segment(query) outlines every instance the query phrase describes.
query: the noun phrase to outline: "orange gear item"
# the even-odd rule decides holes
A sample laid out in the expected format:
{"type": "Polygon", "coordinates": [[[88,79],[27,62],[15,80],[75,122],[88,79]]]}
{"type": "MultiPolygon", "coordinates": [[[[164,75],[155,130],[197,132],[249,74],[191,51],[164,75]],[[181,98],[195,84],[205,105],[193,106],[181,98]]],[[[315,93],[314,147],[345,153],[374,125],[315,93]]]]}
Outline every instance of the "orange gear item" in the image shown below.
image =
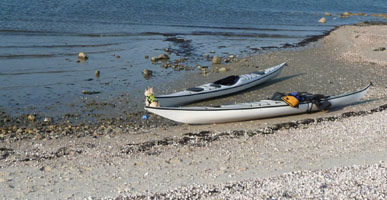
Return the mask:
{"type": "Polygon", "coordinates": [[[292,96],[283,96],[281,99],[289,105],[289,106],[294,107],[298,107],[299,101],[296,97],[292,96]]]}

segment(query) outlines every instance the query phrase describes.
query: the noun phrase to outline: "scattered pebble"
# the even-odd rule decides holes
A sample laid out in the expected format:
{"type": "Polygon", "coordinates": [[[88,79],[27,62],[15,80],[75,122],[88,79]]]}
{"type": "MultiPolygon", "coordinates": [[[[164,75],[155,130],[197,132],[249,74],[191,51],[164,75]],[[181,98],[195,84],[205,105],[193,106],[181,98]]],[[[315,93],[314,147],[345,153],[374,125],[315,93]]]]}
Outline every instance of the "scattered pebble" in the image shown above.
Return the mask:
{"type": "Polygon", "coordinates": [[[27,119],[30,121],[35,121],[36,119],[36,115],[35,114],[31,114],[27,116],[27,119]]]}
{"type": "Polygon", "coordinates": [[[95,71],[95,75],[98,79],[100,76],[100,71],[98,70],[95,71]]]}
{"type": "Polygon", "coordinates": [[[145,77],[146,76],[151,76],[153,73],[153,71],[148,69],[144,69],[143,73],[145,77]]]}
{"type": "Polygon", "coordinates": [[[80,52],[78,55],[78,59],[85,60],[89,59],[88,58],[87,54],[84,52],[80,52]]]}

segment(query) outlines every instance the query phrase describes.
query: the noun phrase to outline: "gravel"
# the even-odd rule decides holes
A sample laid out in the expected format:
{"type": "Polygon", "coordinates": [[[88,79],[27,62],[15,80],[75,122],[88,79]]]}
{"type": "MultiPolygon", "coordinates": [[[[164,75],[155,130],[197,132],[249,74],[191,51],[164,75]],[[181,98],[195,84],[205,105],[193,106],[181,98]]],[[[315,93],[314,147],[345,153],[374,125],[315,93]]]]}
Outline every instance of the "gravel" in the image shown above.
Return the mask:
{"type": "Polygon", "coordinates": [[[183,187],[163,193],[159,193],[151,195],[127,196],[121,196],[116,199],[387,199],[387,162],[380,162],[372,165],[356,165],[345,167],[313,171],[299,171],[288,173],[282,175],[263,179],[246,180],[215,185],[194,185],[187,187],[183,187]]]}

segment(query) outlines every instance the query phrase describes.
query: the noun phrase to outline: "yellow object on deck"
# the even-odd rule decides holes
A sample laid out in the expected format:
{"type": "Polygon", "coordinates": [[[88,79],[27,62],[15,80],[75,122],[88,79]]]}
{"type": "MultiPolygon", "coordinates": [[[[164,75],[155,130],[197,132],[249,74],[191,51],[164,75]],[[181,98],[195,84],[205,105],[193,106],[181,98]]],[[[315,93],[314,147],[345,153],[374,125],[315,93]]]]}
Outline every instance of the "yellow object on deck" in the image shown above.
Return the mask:
{"type": "Polygon", "coordinates": [[[299,101],[296,97],[292,96],[283,96],[281,99],[285,102],[292,107],[298,107],[299,101]]]}

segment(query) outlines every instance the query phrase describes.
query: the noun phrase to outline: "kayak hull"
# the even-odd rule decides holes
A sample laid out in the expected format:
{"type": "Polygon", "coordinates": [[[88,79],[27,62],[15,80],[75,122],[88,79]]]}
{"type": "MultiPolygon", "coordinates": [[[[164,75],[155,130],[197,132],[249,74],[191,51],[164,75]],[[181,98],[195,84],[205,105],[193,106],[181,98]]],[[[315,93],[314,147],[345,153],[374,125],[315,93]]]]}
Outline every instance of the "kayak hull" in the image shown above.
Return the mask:
{"type": "Polygon", "coordinates": [[[186,90],[178,92],[172,94],[156,96],[156,98],[160,105],[164,107],[178,106],[207,99],[213,98],[239,92],[258,85],[275,77],[279,75],[284,67],[288,64],[284,63],[276,66],[262,71],[265,74],[259,74],[255,72],[249,74],[239,75],[239,79],[235,84],[231,85],[223,85],[219,84],[209,83],[196,87],[195,89],[199,89],[202,91],[192,91],[186,90]]]}
{"type": "MultiPolygon", "coordinates": [[[[311,103],[300,103],[298,108],[291,107],[284,102],[280,101],[266,100],[262,100],[257,102],[231,105],[227,105],[216,107],[145,107],[145,110],[177,122],[191,124],[208,124],[250,120],[267,118],[299,114],[318,111],[317,106],[311,103]]],[[[358,101],[368,92],[370,85],[363,89],[352,93],[339,95],[328,98],[328,101],[331,103],[331,107],[340,107],[352,104],[358,101]]]]}

